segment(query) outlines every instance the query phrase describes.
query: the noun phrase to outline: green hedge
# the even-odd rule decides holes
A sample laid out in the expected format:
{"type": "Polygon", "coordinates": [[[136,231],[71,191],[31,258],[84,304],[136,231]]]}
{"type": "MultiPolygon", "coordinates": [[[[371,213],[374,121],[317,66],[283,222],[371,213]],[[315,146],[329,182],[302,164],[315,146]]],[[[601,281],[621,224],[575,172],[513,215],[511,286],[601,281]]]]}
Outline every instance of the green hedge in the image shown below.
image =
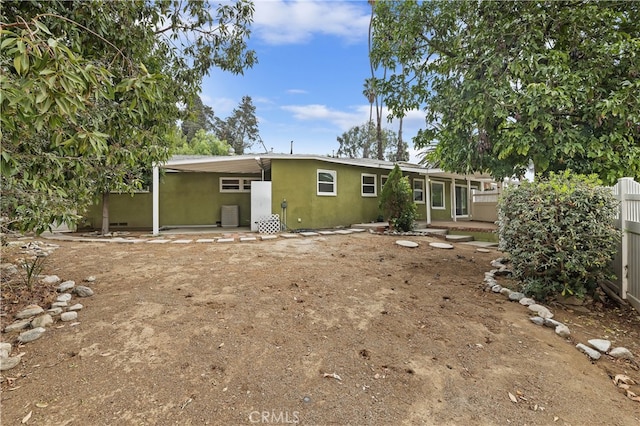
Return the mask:
{"type": "Polygon", "coordinates": [[[514,276],[520,280],[525,293],[540,298],[569,294],[581,297],[594,292],[599,281],[610,276],[609,267],[617,248],[620,232],[613,226],[618,204],[610,189],[600,186],[596,176],[575,175],[567,171],[557,174],[552,173],[547,177],[532,183],[526,182],[519,186],[506,188],[498,204],[498,226],[500,249],[509,253],[513,266],[514,276]]]}

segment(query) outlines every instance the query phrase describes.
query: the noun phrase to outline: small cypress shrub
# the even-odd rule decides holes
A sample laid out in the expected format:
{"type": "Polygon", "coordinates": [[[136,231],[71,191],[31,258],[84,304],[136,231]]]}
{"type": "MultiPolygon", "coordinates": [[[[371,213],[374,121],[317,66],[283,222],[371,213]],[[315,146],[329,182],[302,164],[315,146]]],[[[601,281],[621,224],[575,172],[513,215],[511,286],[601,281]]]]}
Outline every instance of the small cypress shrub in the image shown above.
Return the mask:
{"type": "Polygon", "coordinates": [[[401,170],[397,164],[389,175],[387,180],[382,190],[380,201],[380,209],[392,228],[404,232],[410,231],[414,229],[414,224],[417,214],[417,209],[413,199],[413,192],[408,178],[403,176],[401,170]]]}
{"type": "Polygon", "coordinates": [[[501,249],[509,253],[513,266],[514,275],[521,281],[523,291],[527,294],[542,298],[568,294],[580,297],[594,292],[599,281],[610,276],[609,267],[617,248],[620,232],[613,226],[618,204],[610,189],[602,187],[595,176],[584,176],[565,172],[553,174],[532,183],[526,182],[519,186],[507,188],[498,203],[498,229],[501,249]]]}

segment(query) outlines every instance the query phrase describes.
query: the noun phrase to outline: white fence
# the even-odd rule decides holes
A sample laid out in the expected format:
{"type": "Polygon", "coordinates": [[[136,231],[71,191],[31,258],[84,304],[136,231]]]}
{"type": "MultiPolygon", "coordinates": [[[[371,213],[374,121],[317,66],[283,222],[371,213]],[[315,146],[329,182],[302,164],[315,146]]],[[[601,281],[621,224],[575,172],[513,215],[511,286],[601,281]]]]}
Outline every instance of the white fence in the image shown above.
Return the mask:
{"type": "Polygon", "coordinates": [[[497,204],[500,194],[500,190],[484,191],[472,190],[472,198],[471,209],[472,221],[493,222],[497,221],[497,204]]]}
{"type": "Polygon", "coordinates": [[[619,212],[616,225],[622,232],[622,238],[614,262],[614,270],[617,276],[616,289],[621,298],[627,300],[636,310],[640,311],[640,183],[636,182],[631,178],[621,178],[612,189],[615,196],[620,202],[619,212]]]}

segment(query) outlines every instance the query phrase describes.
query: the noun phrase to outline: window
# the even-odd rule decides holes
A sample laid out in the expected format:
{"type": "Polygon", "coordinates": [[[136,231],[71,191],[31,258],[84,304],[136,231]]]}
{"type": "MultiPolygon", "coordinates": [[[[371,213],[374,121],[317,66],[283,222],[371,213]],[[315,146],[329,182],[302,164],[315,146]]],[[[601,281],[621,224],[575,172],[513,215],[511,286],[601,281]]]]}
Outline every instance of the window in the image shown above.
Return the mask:
{"type": "Polygon", "coordinates": [[[251,192],[251,182],[259,180],[258,178],[239,177],[221,177],[219,181],[220,181],[220,192],[234,193],[241,192],[251,192]]]}
{"type": "Polygon", "coordinates": [[[424,204],[425,202],[425,196],[424,192],[425,186],[425,180],[423,179],[414,179],[413,182],[413,192],[414,202],[420,204],[424,204]]]}
{"type": "Polygon", "coordinates": [[[384,187],[384,186],[388,179],[388,175],[382,175],[381,178],[381,192],[384,187]]]}
{"type": "Polygon", "coordinates": [[[332,170],[327,170],[317,169],[317,195],[333,196],[337,195],[336,180],[337,182],[337,172],[332,170]]]}
{"type": "Polygon", "coordinates": [[[364,197],[373,197],[377,196],[377,191],[376,182],[377,176],[373,174],[366,174],[362,173],[361,176],[361,195],[364,197]]]}
{"type": "Polygon", "coordinates": [[[445,187],[444,183],[440,182],[431,182],[431,207],[434,209],[445,209],[445,187]]]}

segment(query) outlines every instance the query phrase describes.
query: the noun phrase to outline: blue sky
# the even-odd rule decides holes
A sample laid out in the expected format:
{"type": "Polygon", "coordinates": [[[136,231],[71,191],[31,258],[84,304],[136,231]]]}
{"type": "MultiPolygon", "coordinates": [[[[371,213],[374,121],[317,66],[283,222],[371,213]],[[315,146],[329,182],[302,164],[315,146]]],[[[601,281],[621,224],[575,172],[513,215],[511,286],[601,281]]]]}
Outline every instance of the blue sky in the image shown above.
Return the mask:
{"type": "MultiPolygon", "coordinates": [[[[203,82],[202,98],[204,103],[212,107],[217,117],[226,118],[239,104],[244,95],[250,96],[256,109],[260,134],[267,148],[277,153],[289,153],[292,140],[294,153],[331,155],[340,148],[336,138],[352,127],[366,123],[369,118],[369,103],[362,93],[365,79],[370,76],[367,41],[370,7],[367,1],[299,0],[254,0],[255,10],[249,46],[257,52],[258,63],[241,77],[215,70],[203,82]]],[[[409,142],[411,159],[417,161],[411,138],[424,123],[424,114],[414,110],[405,119],[403,129],[404,139],[409,142]]],[[[394,121],[383,125],[397,132],[398,123],[394,121]]],[[[252,152],[263,152],[262,146],[258,144],[252,148],[252,152]]]]}

